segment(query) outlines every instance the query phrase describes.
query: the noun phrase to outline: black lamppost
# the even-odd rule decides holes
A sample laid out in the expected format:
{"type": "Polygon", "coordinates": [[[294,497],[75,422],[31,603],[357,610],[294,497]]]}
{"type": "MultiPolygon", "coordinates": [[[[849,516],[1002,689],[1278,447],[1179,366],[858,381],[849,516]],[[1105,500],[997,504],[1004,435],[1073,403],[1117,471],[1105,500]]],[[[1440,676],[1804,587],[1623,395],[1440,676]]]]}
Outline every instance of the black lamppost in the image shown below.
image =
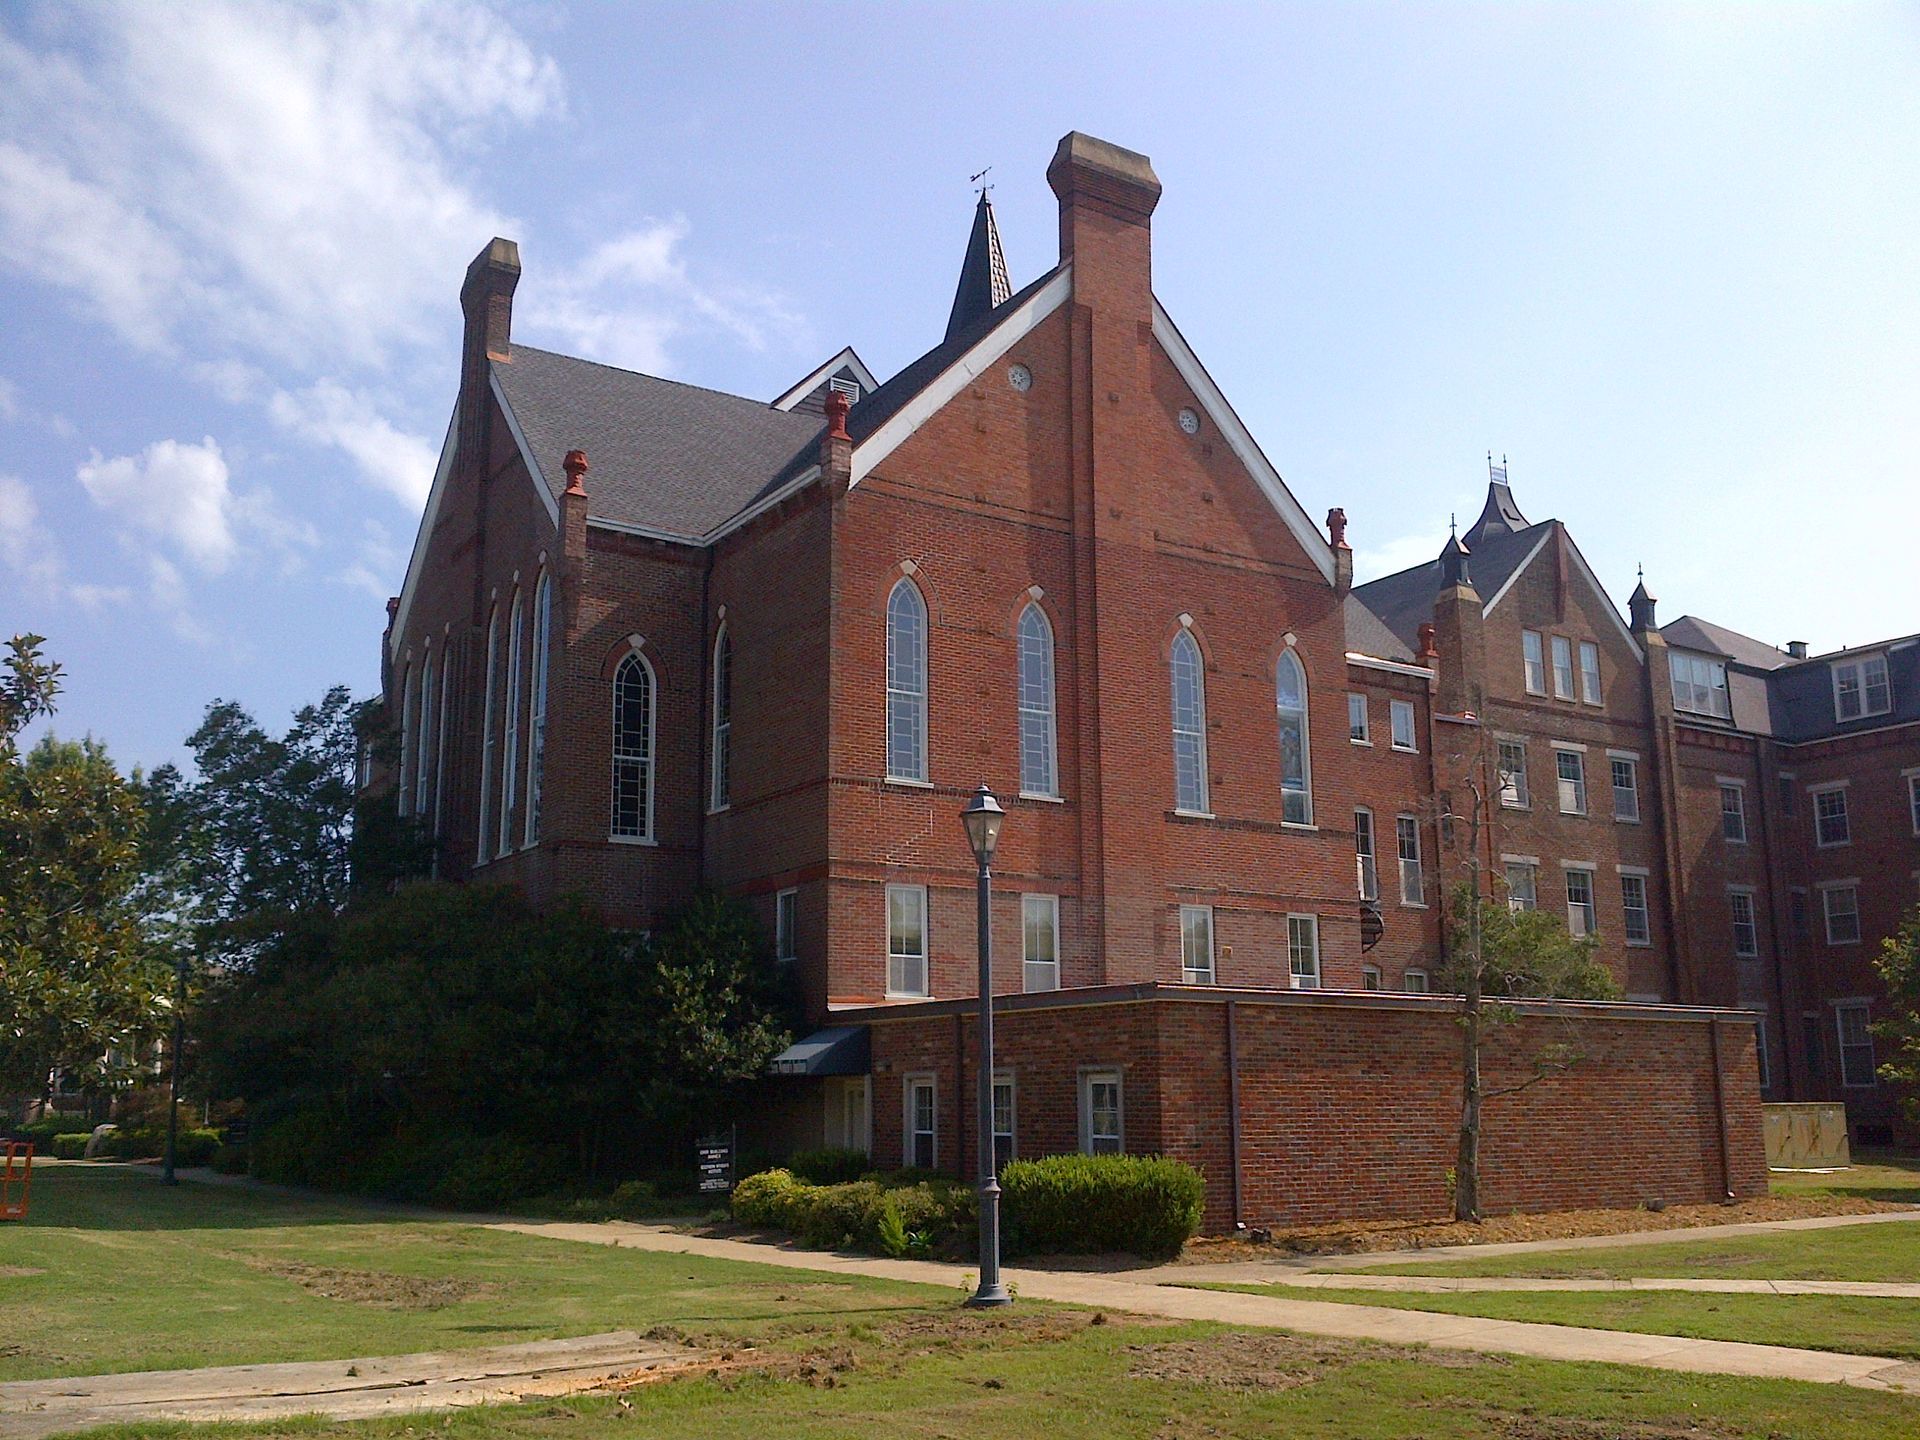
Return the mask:
{"type": "Polygon", "coordinates": [[[175,959],[174,1027],[170,1053],[169,1112],[162,1181],[167,1185],[176,1185],[177,1130],[178,1126],[178,1080],[184,1029],[184,1010],[186,998],[187,960],[183,954],[175,959]]]}
{"type": "Polygon", "coordinates": [[[991,879],[990,864],[1006,814],[984,782],[960,815],[977,863],[977,904],[979,1025],[978,1127],[979,1149],[979,1246],[980,1278],[977,1292],[965,1303],[977,1307],[1005,1305],[1012,1298],[1000,1279],[999,1211],[1000,1188],[997,1184],[993,1127],[993,1016],[990,913],[991,879]]]}

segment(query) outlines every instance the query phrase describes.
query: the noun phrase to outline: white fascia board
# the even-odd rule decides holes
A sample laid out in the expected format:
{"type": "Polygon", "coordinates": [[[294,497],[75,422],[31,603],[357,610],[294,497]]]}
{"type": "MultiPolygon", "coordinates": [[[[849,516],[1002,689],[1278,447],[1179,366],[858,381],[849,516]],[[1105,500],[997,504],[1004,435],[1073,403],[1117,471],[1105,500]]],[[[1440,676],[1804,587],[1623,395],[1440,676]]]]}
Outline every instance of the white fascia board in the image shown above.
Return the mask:
{"type": "Polygon", "coordinates": [[[1240,461],[1292,531],[1329,584],[1335,579],[1334,550],[1318,527],[1314,525],[1156,298],[1154,302],[1153,335],[1240,461]]]}
{"type": "Polygon", "coordinates": [[[1072,292],[1072,266],[1067,266],[930,383],[905,406],[853,449],[850,488],[856,485],[971,382],[1063,304],[1072,292]]]}
{"type": "Polygon", "coordinates": [[[424,563],[428,539],[436,523],[440,502],[451,473],[457,448],[457,406],[455,415],[451,418],[411,553],[391,631],[388,638],[390,657],[397,656],[400,639],[404,633],[412,601],[417,589],[419,573],[424,563]]]}
{"type": "Polygon", "coordinates": [[[830,376],[843,367],[851,366],[867,393],[877,388],[879,383],[852,347],[848,345],[772,402],[770,408],[786,412],[830,376]]]}
{"type": "Polygon", "coordinates": [[[1432,682],[1435,678],[1433,671],[1423,666],[1376,657],[1359,652],[1348,651],[1345,658],[1352,665],[1396,674],[1420,677],[1432,682]]]}
{"type": "Polygon", "coordinates": [[[1483,604],[1483,616],[1491,613],[1505,597],[1537,557],[1552,535],[1552,529],[1549,527],[1497,591],[1483,604]]]}
{"type": "Polygon", "coordinates": [[[506,421],[528,474],[557,533],[559,522],[558,507],[524,433],[520,427],[497,376],[490,368],[489,374],[491,391],[506,421]]]}
{"type": "MultiPolygon", "coordinates": [[[[1569,534],[1567,543],[1579,572],[1604,606],[1609,618],[1633,651],[1637,659],[1644,661],[1645,656],[1641,646],[1616,609],[1606,591],[1569,534]]],[[[1500,588],[1483,606],[1483,616],[1491,613],[1535,560],[1553,535],[1553,528],[1550,524],[1544,534],[1500,588]]]]}

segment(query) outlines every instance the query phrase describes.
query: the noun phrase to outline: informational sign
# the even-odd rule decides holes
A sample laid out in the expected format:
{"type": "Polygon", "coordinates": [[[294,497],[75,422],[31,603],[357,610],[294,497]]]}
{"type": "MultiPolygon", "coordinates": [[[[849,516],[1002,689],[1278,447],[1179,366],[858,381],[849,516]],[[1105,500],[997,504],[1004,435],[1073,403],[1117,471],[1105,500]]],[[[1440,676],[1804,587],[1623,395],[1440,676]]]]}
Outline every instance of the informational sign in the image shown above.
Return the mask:
{"type": "Polygon", "coordinates": [[[702,1194],[729,1194],[735,1185],[735,1130],[724,1131],[701,1137],[696,1143],[696,1166],[698,1177],[698,1191],[702,1194]]]}

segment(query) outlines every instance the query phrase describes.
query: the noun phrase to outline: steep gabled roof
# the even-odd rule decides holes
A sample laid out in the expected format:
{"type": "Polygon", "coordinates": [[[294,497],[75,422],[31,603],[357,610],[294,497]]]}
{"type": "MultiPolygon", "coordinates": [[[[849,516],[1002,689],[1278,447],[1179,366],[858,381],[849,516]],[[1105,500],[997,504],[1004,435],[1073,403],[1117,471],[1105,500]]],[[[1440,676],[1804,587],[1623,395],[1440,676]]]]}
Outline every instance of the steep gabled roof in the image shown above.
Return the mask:
{"type": "Polygon", "coordinates": [[[1687,614],[1661,628],[1661,634],[1670,646],[1725,656],[1745,665],[1764,670],[1771,670],[1789,662],[1791,657],[1785,652],[1761,641],[1687,614]]]}
{"type": "Polygon", "coordinates": [[[694,541],[726,522],[772,488],[777,477],[806,468],[824,426],[819,416],[782,412],[759,401],[515,344],[510,362],[492,364],[492,374],[530,451],[529,461],[554,497],[567,483],[561,462],[568,449],[584,449],[591,463],[588,485],[590,517],[694,541]]]}
{"type": "MultiPolygon", "coordinates": [[[[1355,587],[1351,593],[1410,649],[1417,647],[1418,625],[1432,619],[1434,601],[1444,584],[1442,559],[1436,559],[1355,587]]],[[[1474,587],[1486,604],[1498,596],[1539,544],[1548,536],[1553,522],[1547,521],[1512,532],[1488,536],[1478,548],[1470,548],[1470,571],[1474,587]]]]}
{"type": "Polygon", "coordinates": [[[980,195],[946,331],[947,338],[951,338],[1006,301],[1011,293],[1006,264],[995,217],[987,192],[983,189],[980,195]]]}
{"type": "MultiPolygon", "coordinates": [[[[1508,482],[1500,477],[1490,481],[1487,498],[1480,515],[1461,539],[1470,551],[1478,549],[1486,540],[1516,533],[1531,526],[1519,510],[1508,482]]],[[[1503,466],[1496,474],[1505,475],[1503,466]]]]}
{"type": "Polygon", "coordinates": [[[1343,601],[1347,652],[1410,664],[1415,658],[1415,650],[1405,643],[1355,594],[1350,592],[1343,601]]]}

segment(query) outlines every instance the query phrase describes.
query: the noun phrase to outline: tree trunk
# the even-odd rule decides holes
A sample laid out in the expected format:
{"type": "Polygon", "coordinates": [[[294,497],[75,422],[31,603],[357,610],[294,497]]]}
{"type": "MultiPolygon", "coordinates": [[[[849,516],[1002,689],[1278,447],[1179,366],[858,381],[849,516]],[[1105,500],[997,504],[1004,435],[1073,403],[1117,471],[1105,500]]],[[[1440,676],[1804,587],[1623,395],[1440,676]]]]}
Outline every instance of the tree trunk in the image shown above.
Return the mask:
{"type": "Polygon", "coordinates": [[[1454,1216],[1456,1220],[1478,1223],[1482,1218],[1480,1208],[1480,1153],[1482,1098],[1480,1061],[1481,1015],[1478,974],[1470,971],[1462,1021],[1463,1051],[1463,1098],[1455,1173],[1454,1216]]]}

